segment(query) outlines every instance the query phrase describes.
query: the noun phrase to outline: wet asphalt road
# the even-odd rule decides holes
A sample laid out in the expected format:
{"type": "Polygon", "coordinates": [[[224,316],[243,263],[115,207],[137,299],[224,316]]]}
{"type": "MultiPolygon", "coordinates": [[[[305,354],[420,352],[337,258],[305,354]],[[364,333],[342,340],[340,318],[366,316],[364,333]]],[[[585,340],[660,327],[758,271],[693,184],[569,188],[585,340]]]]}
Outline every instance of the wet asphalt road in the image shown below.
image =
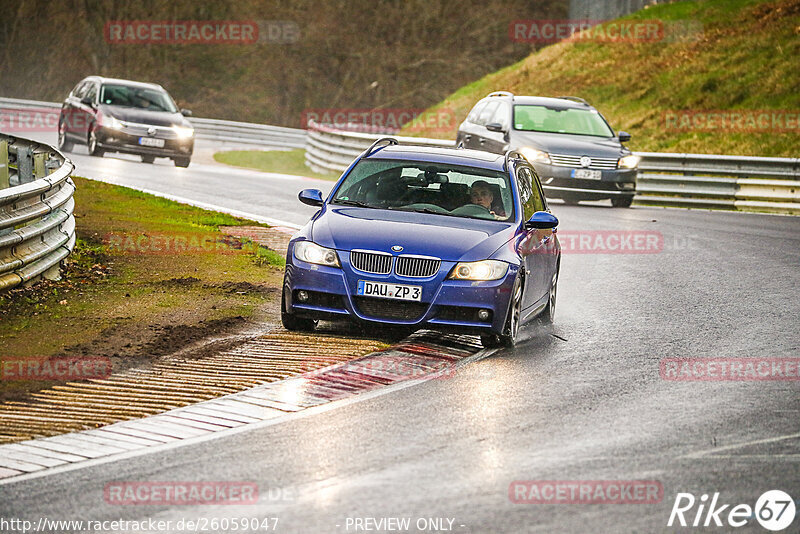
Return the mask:
{"type": "MultiPolygon", "coordinates": [[[[664,241],[660,252],[645,254],[564,253],[555,328],[550,332],[527,328],[521,345],[470,365],[454,375],[278,424],[170,450],[0,486],[0,518],[173,520],[172,532],[180,519],[278,517],[277,532],[447,532],[418,529],[418,521],[439,518],[454,532],[685,532],[704,529],[666,527],[677,492],[719,494],[720,503],[753,505],[764,490],[781,489],[800,499],[800,381],[678,382],[661,379],[658,363],[665,358],[796,358],[800,352],[800,219],[763,215],[642,208],[616,209],[599,205],[570,207],[552,203],[553,212],[561,221],[559,232],[642,231],[658,233],[664,241]],[[104,503],[103,488],[110,481],[251,481],[260,485],[259,504],[236,506],[121,506],[104,503]],[[512,504],[508,486],[516,480],[655,480],[663,486],[663,499],[657,504],[512,504]],[[355,529],[355,520],[366,518],[410,518],[410,530],[355,529]]],[[[187,171],[108,158],[87,163],[77,154],[78,174],[115,173],[115,182],[157,189],[269,217],[303,222],[295,191],[314,182],[272,178],[254,173],[190,167],[187,171]]],[[[743,527],[706,529],[711,532],[767,532],[752,519],[743,527]]],[[[799,517],[784,532],[800,532],[799,517]]],[[[697,505],[685,517],[693,521],[697,505]]]]}

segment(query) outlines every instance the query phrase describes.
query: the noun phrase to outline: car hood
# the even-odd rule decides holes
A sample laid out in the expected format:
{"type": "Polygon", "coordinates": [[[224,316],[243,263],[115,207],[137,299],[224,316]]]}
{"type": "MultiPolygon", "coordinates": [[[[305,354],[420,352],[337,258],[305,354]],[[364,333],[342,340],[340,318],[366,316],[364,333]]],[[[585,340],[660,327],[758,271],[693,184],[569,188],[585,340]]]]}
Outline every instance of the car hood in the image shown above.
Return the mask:
{"type": "Polygon", "coordinates": [[[122,121],[137,123],[156,126],[174,126],[191,127],[190,123],[178,112],[152,111],[136,108],[122,106],[101,105],[100,108],[103,113],[122,121]]]}
{"type": "Polygon", "coordinates": [[[528,146],[542,150],[549,153],[559,154],[584,155],[598,157],[619,157],[632,153],[626,147],[622,146],[617,138],[606,138],[576,135],[529,132],[522,132],[516,131],[514,135],[515,145],[519,147],[528,146]]]}
{"type": "Polygon", "coordinates": [[[515,224],[400,211],[394,211],[352,207],[336,207],[328,206],[317,217],[312,226],[311,237],[313,241],[323,246],[340,250],[365,249],[392,253],[392,246],[398,245],[403,247],[403,251],[394,253],[424,255],[437,257],[447,261],[473,261],[490,258],[494,252],[515,235],[515,224]]]}

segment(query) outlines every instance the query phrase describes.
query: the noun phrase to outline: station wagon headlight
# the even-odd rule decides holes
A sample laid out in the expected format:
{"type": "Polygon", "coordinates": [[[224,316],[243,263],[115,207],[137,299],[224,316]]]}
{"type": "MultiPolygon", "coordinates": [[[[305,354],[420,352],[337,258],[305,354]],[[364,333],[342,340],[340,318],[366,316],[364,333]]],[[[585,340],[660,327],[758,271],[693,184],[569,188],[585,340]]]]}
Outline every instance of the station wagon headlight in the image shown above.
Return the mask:
{"type": "Polygon", "coordinates": [[[619,159],[618,163],[618,167],[621,168],[633,169],[637,167],[640,161],[640,157],[632,154],[623,157],[619,159]]]}
{"type": "Polygon", "coordinates": [[[484,281],[496,280],[505,276],[508,270],[509,264],[498,260],[485,260],[474,262],[461,262],[456,265],[448,279],[461,280],[484,281]]]}
{"type": "Polygon", "coordinates": [[[183,127],[175,126],[171,129],[176,133],[177,137],[182,138],[186,138],[194,136],[194,129],[189,127],[183,127]]]}
{"type": "Polygon", "coordinates": [[[318,245],[310,241],[298,241],[294,247],[294,255],[296,259],[309,263],[328,266],[337,267],[341,266],[338,256],[335,250],[318,245]]]}
{"type": "Polygon", "coordinates": [[[537,163],[552,164],[548,153],[541,150],[530,147],[522,147],[517,151],[521,154],[531,163],[537,163]]]}

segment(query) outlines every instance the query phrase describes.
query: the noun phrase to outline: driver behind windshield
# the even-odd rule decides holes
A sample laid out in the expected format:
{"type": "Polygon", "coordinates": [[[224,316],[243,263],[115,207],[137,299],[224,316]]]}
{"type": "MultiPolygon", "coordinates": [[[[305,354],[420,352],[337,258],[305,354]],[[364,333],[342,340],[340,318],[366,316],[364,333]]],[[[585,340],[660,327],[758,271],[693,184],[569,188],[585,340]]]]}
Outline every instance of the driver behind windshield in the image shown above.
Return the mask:
{"type": "Polygon", "coordinates": [[[485,208],[494,216],[499,219],[506,218],[506,215],[502,205],[494,203],[494,195],[491,188],[487,182],[483,180],[479,180],[474,182],[470,188],[469,193],[471,201],[471,204],[479,205],[485,208]]]}

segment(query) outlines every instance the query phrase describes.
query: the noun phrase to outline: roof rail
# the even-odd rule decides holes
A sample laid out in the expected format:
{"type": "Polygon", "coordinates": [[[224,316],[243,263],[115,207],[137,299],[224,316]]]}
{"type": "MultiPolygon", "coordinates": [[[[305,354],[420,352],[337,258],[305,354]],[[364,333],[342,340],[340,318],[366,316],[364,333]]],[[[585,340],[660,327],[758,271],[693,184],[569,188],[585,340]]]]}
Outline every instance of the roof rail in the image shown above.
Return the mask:
{"type": "Polygon", "coordinates": [[[559,96],[555,98],[561,99],[568,100],[576,102],[581,103],[587,106],[592,106],[584,99],[579,97],[573,96],[559,96]]]}
{"type": "Polygon", "coordinates": [[[514,95],[513,93],[506,91],[496,91],[491,93],[486,97],[494,97],[509,96],[513,97],[514,95]]]}
{"type": "Polygon", "coordinates": [[[509,165],[510,159],[514,158],[517,159],[525,159],[521,153],[515,149],[511,149],[506,152],[505,155],[503,170],[507,172],[510,168],[509,165]]]}
{"type": "Polygon", "coordinates": [[[373,143],[370,146],[365,152],[362,157],[367,157],[372,154],[374,149],[384,142],[387,142],[387,146],[396,145],[400,143],[394,138],[389,137],[385,137],[377,140],[373,143]]]}

